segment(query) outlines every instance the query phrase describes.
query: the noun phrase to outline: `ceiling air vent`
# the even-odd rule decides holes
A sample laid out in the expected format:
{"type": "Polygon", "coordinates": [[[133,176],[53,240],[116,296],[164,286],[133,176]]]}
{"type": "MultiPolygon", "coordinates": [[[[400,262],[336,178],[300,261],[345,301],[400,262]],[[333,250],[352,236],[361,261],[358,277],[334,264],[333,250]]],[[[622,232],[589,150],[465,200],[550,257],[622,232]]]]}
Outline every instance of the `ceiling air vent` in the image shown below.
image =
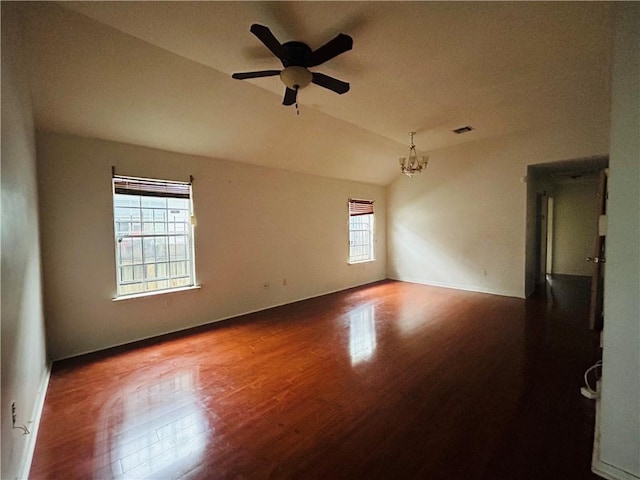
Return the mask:
{"type": "Polygon", "coordinates": [[[473,130],[473,127],[469,126],[465,126],[453,130],[453,132],[457,134],[461,134],[469,132],[473,130]]]}

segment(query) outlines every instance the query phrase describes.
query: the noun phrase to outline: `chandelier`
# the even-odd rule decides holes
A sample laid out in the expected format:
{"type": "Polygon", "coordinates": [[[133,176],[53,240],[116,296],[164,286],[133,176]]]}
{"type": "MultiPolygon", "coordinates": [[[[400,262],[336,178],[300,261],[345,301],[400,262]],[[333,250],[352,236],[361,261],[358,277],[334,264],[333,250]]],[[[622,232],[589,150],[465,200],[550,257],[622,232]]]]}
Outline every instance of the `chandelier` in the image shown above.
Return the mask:
{"type": "Polygon", "coordinates": [[[402,173],[410,177],[417,173],[419,173],[426,168],[429,158],[424,156],[418,157],[415,149],[415,145],[413,141],[413,138],[416,132],[409,132],[411,140],[409,151],[409,157],[401,157],[399,160],[399,165],[400,163],[402,173]]]}

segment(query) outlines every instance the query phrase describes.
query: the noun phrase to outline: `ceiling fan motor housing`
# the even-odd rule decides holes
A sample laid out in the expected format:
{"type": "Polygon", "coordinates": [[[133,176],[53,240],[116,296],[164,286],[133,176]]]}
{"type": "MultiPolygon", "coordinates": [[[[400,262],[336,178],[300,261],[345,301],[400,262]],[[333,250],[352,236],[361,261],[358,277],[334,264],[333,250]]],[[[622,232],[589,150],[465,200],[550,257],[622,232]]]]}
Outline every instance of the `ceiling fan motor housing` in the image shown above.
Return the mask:
{"type": "Polygon", "coordinates": [[[309,67],[311,62],[312,49],[306,44],[298,41],[290,41],[282,44],[282,52],[283,54],[281,60],[284,67],[295,66],[309,67]]]}

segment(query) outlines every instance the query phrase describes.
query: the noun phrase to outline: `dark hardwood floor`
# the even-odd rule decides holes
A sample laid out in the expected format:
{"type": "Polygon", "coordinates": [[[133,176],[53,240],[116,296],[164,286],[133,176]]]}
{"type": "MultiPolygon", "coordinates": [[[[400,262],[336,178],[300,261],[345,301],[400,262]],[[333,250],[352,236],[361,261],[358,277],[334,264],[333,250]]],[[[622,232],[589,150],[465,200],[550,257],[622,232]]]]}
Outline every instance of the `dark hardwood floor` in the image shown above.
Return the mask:
{"type": "Polygon", "coordinates": [[[220,479],[412,479],[483,480],[598,479],[590,471],[595,405],[579,395],[584,371],[598,359],[598,335],[587,328],[589,279],[560,277],[553,280],[545,292],[524,300],[390,281],[328,295],[149,342],[55,363],[42,417],[31,474],[33,479],[145,478],[220,479]]]}

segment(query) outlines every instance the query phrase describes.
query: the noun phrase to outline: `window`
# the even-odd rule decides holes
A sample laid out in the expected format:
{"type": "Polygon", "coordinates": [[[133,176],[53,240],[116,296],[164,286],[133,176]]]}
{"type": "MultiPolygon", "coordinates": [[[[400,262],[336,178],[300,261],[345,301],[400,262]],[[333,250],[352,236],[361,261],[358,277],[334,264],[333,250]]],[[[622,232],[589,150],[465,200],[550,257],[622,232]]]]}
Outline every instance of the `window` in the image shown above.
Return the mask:
{"type": "Polygon", "coordinates": [[[374,228],[374,216],[373,201],[350,199],[349,202],[349,263],[356,263],[374,260],[373,236],[374,228]]]}
{"type": "Polygon", "coordinates": [[[194,286],[195,282],[192,216],[192,199],[190,183],[117,176],[113,176],[114,223],[117,282],[117,297],[194,286]]]}

